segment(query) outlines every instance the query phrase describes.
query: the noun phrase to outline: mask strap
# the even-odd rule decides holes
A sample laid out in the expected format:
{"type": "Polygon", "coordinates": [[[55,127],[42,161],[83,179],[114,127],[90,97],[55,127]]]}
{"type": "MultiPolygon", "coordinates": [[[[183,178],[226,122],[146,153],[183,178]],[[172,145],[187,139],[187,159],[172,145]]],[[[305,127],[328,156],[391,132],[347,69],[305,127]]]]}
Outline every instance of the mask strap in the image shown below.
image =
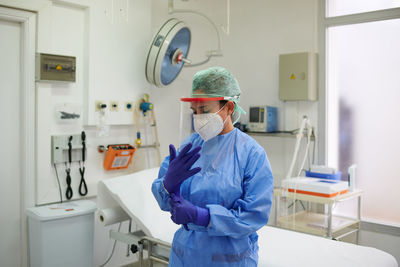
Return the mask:
{"type": "Polygon", "coordinates": [[[230,115],[228,115],[223,122],[224,126],[226,122],[229,116],[230,115]]]}
{"type": "Polygon", "coordinates": [[[219,109],[215,114],[217,114],[225,107],[227,103],[225,103],[224,106],[219,109]]]}
{"type": "MultiPolygon", "coordinates": [[[[232,116],[235,111],[232,113],[232,114],[227,116],[223,122],[224,126],[229,116],[232,116]]],[[[226,102],[222,108],[221,106],[221,109],[215,113],[217,114],[225,107],[228,102],[226,102]]]]}

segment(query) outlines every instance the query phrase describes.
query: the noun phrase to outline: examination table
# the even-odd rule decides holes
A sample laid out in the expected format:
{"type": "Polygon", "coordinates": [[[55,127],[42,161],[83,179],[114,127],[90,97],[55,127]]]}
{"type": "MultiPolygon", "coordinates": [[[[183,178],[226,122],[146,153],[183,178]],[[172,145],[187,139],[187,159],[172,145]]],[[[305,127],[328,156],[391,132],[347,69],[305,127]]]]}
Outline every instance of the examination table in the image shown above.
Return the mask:
{"type": "MultiPolygon", "coordinates": [[[[169,212],[161,211],[151,191],[152,182],[158,175],[158,168],[154,168],[119,177],[104,180],[98,183],[98,210],[114,208],[122,209],[136,224],[142,230],[134,233],[121,233],[111,230],[110,237],[124,243],[138,247],[139,253],[139,260],[142,261],[144,250],[152,260],[167,263],[169,252],[175,231],[180,227],[171,221],[169,212]]],[[[334,267],[361,266],[398,267],[397,262],[393,256],[378,249],[351,244],[268,226],[264,226],[257,232],[259,236],[259,266],[308,266],[330,266],[334,267]]]]}

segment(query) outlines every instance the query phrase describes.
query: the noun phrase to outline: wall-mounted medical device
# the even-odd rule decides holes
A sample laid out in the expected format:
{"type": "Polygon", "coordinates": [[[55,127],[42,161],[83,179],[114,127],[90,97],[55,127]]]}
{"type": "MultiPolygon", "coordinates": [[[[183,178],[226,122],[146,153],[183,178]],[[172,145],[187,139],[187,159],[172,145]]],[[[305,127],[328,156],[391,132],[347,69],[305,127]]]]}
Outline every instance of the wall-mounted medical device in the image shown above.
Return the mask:
{"type": "Polygon", "coordinates": [[[284,101],[299,101],[304,100],[315,101],[318,99],[317,88],[317,53],[305,52],[303,53],[285,54],[279,55],[279,98],[284,101]]]}
{"type": "Polygon", "coordinates": [[[81,134],[73,134],[69,135],[55,135],[51,136],[52,146],[52,164],[56,164],[69,162],[69,153],[71,153],[71,162],[81,161],[82,148],[83,148],[82,142],[82,138],[81,134]]]}
{"type": "Polygon", "coordinates": [[[107,153],[106,154],[103,165],[105,170],[111,170],[124,169],[128,168],[132,160],[134,154],[136,150],[137,149],[128,144],[118,144],[114,145],[108,145],[107,153]]]}
{"type": "Polygon", "coordinates": [[[76,82],[76,58],[72,56],[65,56],[49,54],[37,53],[36,58],[35,77],[36,81],[48,81],[71,82],[76,82]]]}
{"type": "Polygon", "coordinates": [[[277,109],[276,107],[268,106],[251,106],[250,109],[249,116],[250,114],[249,123],[249,130],[252,132],[274,132],[278,131],[278,117],[277,119],[278,114],[277,109]]]}
{"type": "Polygon", "coordinates": [[[71,174],[71,170],[72,162],[79,162],[79,170],[81,178],[79,186],[79,194],[84,197],[88,192],[88,188],[85,179],[85,164],[87,151],[86,150],[86,134],[83,130],[81,134],[65,135],[56,135],[52,136],[52,162],[56,171],[57,179],[59,187],[60,195],[60,199],[62,203],[61,187],[58,176],[57,167],[55,166],[59,163],[65,163],[66,179],[67,188],[64,196],[69,200],[73,197],[73,191],[71,185],[72,179],[71,174]]]}

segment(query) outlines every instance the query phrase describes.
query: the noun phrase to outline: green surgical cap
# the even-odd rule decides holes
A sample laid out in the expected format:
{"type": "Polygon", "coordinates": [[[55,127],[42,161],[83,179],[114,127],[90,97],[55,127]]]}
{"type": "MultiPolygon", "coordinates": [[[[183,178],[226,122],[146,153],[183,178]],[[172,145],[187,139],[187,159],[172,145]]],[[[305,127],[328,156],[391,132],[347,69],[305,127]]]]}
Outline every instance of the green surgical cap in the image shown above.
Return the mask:
{"type": "Polygon", "coordinates": [[[239,96],[241,92],[239,85],[237,81],[229,71],[222,67],[213,67],[197,72],[194,76],[192,86],[192,95],[197,90],[201,90],[203,91],[202,95],[211,97],[218,96],[231,97],[235,96],[239,96]]]}
{"type": "Polygon", "coordinates": [[[232,116],[234,125],[239,119],[241,114],[247,114],[238,104],[240,100],[239,95],[240,97],[241,91],[238,82],[228,70],[222,67],[212,67],[198,72],[194,75],[192,85],[192,97],[232,97],[231,101],[235,102],[235,108],[234,112],[232,116]],[[198,90],[201,90],[202,92],[194,93],[198,90]]]}

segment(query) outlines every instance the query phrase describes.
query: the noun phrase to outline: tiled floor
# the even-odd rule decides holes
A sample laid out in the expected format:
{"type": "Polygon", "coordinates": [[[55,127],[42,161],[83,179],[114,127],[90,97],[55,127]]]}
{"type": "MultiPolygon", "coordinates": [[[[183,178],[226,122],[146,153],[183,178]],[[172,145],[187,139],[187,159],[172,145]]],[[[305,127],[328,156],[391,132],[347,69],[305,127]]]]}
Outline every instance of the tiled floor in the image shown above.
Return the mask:
{"type": "MultiPolygon", "coordinates": [[[[139,263],[137,262],[127,265],[123,266],[124,267],[139,267],[139,263]]],[[[153,263],[153,267],[165,267],[168,266],[160,263],[153,263]]],[[[148,260],[145,260],[143,266],[147,267],[151,265],[150,264],[148,260]]]]}

